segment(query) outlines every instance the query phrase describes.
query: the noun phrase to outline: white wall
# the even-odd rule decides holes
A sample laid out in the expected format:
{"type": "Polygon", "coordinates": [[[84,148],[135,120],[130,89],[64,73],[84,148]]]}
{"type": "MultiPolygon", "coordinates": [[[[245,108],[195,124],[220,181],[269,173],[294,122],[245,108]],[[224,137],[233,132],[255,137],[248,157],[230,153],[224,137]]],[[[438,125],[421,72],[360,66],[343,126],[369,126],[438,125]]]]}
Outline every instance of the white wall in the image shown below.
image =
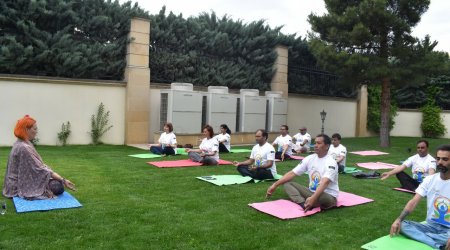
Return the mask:
{"type": "Polygon", "coordinates": [[[355,137],[356,133],[357,105],[357,101],[355,100],[336,98],[312,97],[290,94],[288,100],[288,116],[287,121],[291,135],[298,133],[301,126],[306,126],[310,134],[314,137],[321,132],[322,123],[320,113],[323,109],[327,113],[324,124],[324,133],[331,136],[334,133],[338,133],[343,137],[355,137]]]}
{"type": "Polygon", "coordinates": [[[99,104],[103,102],[106,111],[110,110],[110,120],[109,124],[114,126],[100,139],[105,143],[112,144],[124,144],[125,118],[125,84],[103,82],[101,83],[65,80],[45,79],[24,79],[1,77],[0,82],[0,145],[12,145],[16,139],[13,133],[17,120],[27,114],[37,120],[39,144],[44,145],[58,145],[57,133],[61,131],[61,124],[70,120],[72,133],[68,139],[68,144],[91,144],[90,132],[91,128],[90,121],[92,115],[96,113],[99,104]]]}
{"type": "MultiPolygon", "coordinates": [[[[422,120],[422,113],[417,110],[399,110],[397,115],[394,119],[395,123],[394,127],[391,131],[390,136],[400,136],[419,137],[423,136],[420,127],[422,120]]],[[[450,138],[450,112],[446,111],[441,113],[441,117],[443,118],[443,122],[447,129],[447,133],[444,136],[444,138],[450,138]]]]}

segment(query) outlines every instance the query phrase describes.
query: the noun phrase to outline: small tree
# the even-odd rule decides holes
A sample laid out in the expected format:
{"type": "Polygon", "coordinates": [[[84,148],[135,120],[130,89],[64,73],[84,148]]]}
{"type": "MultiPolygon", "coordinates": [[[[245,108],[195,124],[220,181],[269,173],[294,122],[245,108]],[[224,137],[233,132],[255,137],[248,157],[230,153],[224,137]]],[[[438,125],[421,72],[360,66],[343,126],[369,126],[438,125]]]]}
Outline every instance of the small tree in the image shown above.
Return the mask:
{"type": "Polygon", "coordinates": [[[424,137],[431,138],[437,138],[443,136],[446,132],[446,128],[440,115],[441,109],[436,103],[435,98],[442,89],[437,86],[431,85],[427,87],[427,103],[421,108],[422,116],[423,116],[421,125],[421,129],[424,137]]]}
{"type": "Polygon", "coordinates": [[[109,120],[110,111],[105,112],[104,104],[100,102],[100,104],[97,111],[97,115],[92,115],[91,120],[91,134],[92,142],[95,146],[96,145],[101,143],[100,139],[103,135],[104,134],[113,127],[112,125],[108,126],[109,120]]]}
{"type": "Polygon", "coordinates": [[[61,145],[65,146],[68,138],[71,133],[71,126],[69,121],[67,121],[67,124],[63,123],[62,122],[61,131],[57,134],[59,141],[63,144],[61,145]]]}

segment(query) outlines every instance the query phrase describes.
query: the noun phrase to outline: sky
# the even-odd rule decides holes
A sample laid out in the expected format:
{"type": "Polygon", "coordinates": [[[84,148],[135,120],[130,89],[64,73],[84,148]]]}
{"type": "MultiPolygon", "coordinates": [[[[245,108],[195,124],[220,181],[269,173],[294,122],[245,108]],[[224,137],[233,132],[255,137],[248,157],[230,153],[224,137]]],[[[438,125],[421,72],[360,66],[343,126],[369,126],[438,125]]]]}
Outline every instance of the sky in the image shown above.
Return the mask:
{"type": "MultiPolygon", "coordinates": [[[[139,6],[147,11],[151,14],[157,14],[165,4],[167,14],[171,11],[175,14],[182,14],[184,18],[191,16],[197,16],[203,12],[209,13],[213,10],[219,18],[226,14],[234,20],[241,20],[246,23],[263,19],[270,27],[274,28],[280,26],[284,26],[281,31],[285,34],[291,34],[295,33],[305,38],[311,27],[307,21],[307,17],[311,12],[320,15],[326,12],[324,1],[320,0],[217,0],[193,0],[189,1],[183,0],[132,0],[132,2],[138,2],[139,6]]],[[[433,42],[435,40],[439,42],[434,50],[450,52],[450,0],[432,0],[427,11],[422,17],[420,22],[417,26],[413,28],[413,35],[422,39],[428,34],[433,42]]],[[[122,3],[127,0],[121,0],[122,3]]]]}

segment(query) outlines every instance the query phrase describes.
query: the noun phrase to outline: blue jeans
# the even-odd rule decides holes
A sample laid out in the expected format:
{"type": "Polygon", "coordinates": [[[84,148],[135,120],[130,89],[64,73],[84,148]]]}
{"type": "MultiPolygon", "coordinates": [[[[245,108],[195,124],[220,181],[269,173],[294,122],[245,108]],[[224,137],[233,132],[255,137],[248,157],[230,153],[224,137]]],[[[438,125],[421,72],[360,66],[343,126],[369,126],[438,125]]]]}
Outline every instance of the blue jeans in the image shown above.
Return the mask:
{"type": "Polygon", "coordinates": [[[450,236],[450,228],[448,228],[436,223],[431,224],[427,222],[423,224],[418,222],[410,221],[406,220],[401,223],[401,233],[411,239],[421,242],[430,246],[434,248],[440,248],[441,246],[445,246],[450,236]]]}

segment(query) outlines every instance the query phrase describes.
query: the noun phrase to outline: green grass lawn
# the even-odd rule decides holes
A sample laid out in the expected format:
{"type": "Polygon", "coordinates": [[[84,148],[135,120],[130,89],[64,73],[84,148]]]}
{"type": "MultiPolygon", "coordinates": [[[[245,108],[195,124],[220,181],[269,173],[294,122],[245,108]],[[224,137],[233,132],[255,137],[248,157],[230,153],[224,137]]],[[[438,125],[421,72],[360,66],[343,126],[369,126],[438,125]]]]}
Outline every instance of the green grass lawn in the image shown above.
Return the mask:
{"type": "MultiPolygon", "coordinates": [[[[198,176],[217,174],[237,174],[235,167],[231,166],[161,169],[148,165],[147,161],[160,159],[140,159],[127,156],[131,154],[147,153],[143,150],[125,146],[100,145],[96,146],[36,147],[45,163],[77,185],[77,192],[71,192],[84,206],[79,208],[17,214],[11,200],[7,200],[8,210],[6,215],[0,217],[0,249],[224,249],[359,249],[361,245],[387,234],[392,223],[412,195],[390,190],[400,185],[395,177],[385,181],[356,179],[349,175],[339,175],[339,185],[341,190],[374,199],[372,203],[351,207],[334,209],[311,216],[298,219],[284,221],[249,208],[248,203],[265,201],[265,193],[271,182],[220,187],[194,178],[198,176]]],[[[418,138],[392,138],[391,147],[386,149],[378,147],[378,138],[344,138],[342,141],[349,151],[364,150],[378,150],[391,153],[383,156],[359,156],[348,153],[347,166],[353,166],[357,162],[380,161],[397,164],[409,156],[407,148],[415,152],[415,143],[418,138]]],[[[2,187],[9,149],[4,147],[0,149],[0,182],[2,187]]],[[[408,219],[422,221],[425,217],[425,199],[408,219]]],[[[283,174],[292,169],[298,161],[277,163],[278,173],[283,174]]],[[[221,154],[224,160],[243,160],[249,153],[221,154]]],[[[450,140],[430,140],[432,156],[437,146],[450,140]]],[[[288,198],[280,187],[274,194],[272,199],[288,198]]],[[[187,156],[171,156],[163,160],[185,159],[187,156]]],[[[306,176],[296,177],[299,182],[306,184],[306,176]]]]}

